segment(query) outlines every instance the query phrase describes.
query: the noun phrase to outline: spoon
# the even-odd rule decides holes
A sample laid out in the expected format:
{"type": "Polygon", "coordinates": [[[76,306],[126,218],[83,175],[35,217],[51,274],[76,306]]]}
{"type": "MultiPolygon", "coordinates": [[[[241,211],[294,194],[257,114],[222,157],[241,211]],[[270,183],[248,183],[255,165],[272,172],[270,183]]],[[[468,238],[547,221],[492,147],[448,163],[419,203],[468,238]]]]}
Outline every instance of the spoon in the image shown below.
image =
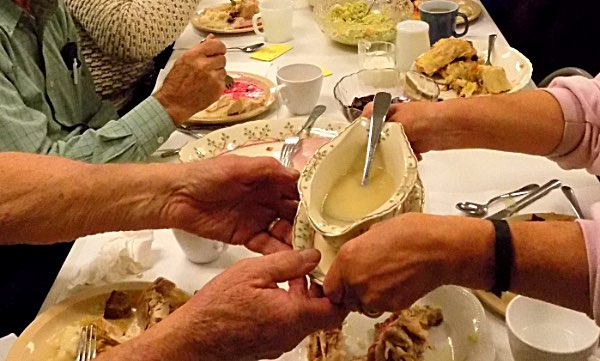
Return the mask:
{"type": "Polygon", "coordinates": [[[390,93],[382,92],[378,92],[374,98],[373,112],[371,118],[371,122],[369,130],[368,141],[365,163],[361,182],[361,186],[365,186],[368,184],[368,180],[371,164],[374,157],[381,133],[381,130],[385,121],[387,113],[391,104],[391,100],[392,98],[390,93]]]}
{"type": "Polygon", "coordinates": [[[562,185],[561,190],[566,197],[569,201],[578,219],[583,219],[584,217],[582,210],[578,201],[572,188],[568,186],[563,186],[562,185]]]}
{"type": "Polygon", "coordinates": [[[257,44],[246,45],[248,46],[236,47],[227,47],[228,50],[232,50],[234,49],[239,50],[246,53],[251,53],[257,50],[263,46],[264,46],[264,43],[255,43],[257,44]]]}
{"type": "Polygon", "coordinates": [[[482,204],[471,202],[461,202],[456,204],[456,208],[465,213],[475,216],[482,216],[486,214],[489,206],[499,200],[528,194],[538,189],[540,185],[534,184],[530,184],[516,190],[496,196],[487,201],[486,203],[482,204]]]}
{"type": "Polygon", "coordinates": [[[488,38],[488,47],[487,58],[485,62],[485,65],[492,65],[491,62],[491,56],[494,50],[494,47],[497,36],[497,34],[490,34],[488,38]]]}

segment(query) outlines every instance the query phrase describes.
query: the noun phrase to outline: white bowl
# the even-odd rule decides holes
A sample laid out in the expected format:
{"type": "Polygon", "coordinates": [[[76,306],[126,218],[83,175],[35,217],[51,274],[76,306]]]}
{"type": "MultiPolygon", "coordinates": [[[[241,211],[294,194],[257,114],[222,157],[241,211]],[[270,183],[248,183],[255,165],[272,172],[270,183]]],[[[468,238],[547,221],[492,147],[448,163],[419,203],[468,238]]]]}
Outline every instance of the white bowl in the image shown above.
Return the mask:
{"type": "Polygon", "coordinates": [[[515,360],[520,361],[587,361],[595,349],[600,333],[600,329],[589,317],[582,313],[542,301],[522,296],[516,296],[507,307],[506,318],[510,347],[515,360]]]}

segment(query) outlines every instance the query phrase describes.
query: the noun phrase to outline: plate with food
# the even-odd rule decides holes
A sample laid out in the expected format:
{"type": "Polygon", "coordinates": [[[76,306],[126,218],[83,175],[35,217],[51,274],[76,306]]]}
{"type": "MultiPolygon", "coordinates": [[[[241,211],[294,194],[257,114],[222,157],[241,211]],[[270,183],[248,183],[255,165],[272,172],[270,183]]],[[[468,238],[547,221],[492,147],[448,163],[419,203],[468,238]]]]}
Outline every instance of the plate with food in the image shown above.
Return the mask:
{"type": "Polygon", "coordinates": [[[489,94],[512,93],[523,89],[530,83],[533,69],[531,62],[519,51],[506,45],[496,44],[491,59],[491,65],[484,65],[487,54],[487,39],[468,40],[452,38],[445,38],[435,43],[431,49],[418,57],[413,65],[413,70],[430,77],[440,85],[440,98],[444,99],[489,94]]]}
{"type": "MultiPolygon", "coordinates": [[[[306,117],[295,117],[276,121],[268,120],[258,120],[232,126],[214,131],[199,139],[193,140],[186,144],[179,153],[180,161],[184,162],[191,162],[226,154],[235,154],[245,156],[269,156],[279,159],[280,154],[284,139],[288,136],[296,134],[302,127],[306,121],[306,117]]],[[[303,139],[301,149],[297,151],[292,160],[294,168],[302,170],[305,164],[318,148],[327,143],[350,124],[340,118],[321,116],[312,128],[309,137],[303,139]]]]}
{"type": "Polygon", "coordinates": [[[233,78],[233,84],[223,92],[222,96],[217,101],[206,108],[192,116],[187,123],[212,124],[222,124],[243,121],[259,115],[268,110],[271,105],[275,102],[276,98],[275,84],[267,78],[254,74],[243,72],[231,72],[227,73],[233,78]]]}
{"type": "Polygon", "coordinates": [[[223,4],[203,9],[194,14],[191,20],[192,25],[198,30],[211,33],[233,34],[253,32],[252,22],[252,18],[254,14],[258,13],[258,0],[233,0],[229,3],[223,4]]]}
{"type": "Polygon", "coordinates": [[[387,313],[375,320],[356,313],[351,313],[340,329],[316,332],[307,339],[305,349],[298,350],[298,354],[304,351],[308,357],[304,358],[300,354],[298,360],[321,361],[355,361],[422,360],[426,361],[443,360],[457,360],[486,361],[495,359],[495,351],[492,338],[486,323],[485,312],[480,302],[466,289],[455,286],[443,286],[426,295],[409,308],[393,314],[387,313]]]}
{"type": "MultiPolygon", "coordinates": [[[[511,292],[503,292],[500,297],[490,292],[481,290],[474,290],[474,293],[486,307],[495,313],[503,317],[505,316],[507,306],[513,298],[517,296],[517,295],[511,292]]],[[[576,219],[574,216],[554,213],[533,213],[531,214],[526,214],[513,216],[508,219],[509,222],[535,221],[566,221],[571,222],[576,219]]]]}
{"type": "Polygon", "coordinates": [[[174,283],[163,278],[159,278],[153,282],[131,282],[108,285],[88,289],[51,307],[37,317],[21,334],[8,355],[6,361],[75,361],[81,327],[92,324],[97,327],[97,352],[101,353],[113,347],[137,336],[163,319],[188,300],[190,296],[176,287],[174,283]]]}
{"type": "MultiPolygon", "coordinates": [[[[478,19],[481,14],[482,10],[481,6],[478,2],[471,0],[452,0],[459,5],[459,12],[463,13],[467,16],[469,23],[470,23],[478,19]]],[[[413,1],[414,7],[414,13],[413,18],[419,20],[420,16],[418,8],[419,4],[423,1],[419,0],[413,1]]],[[[463,17],[456,17],[456,23],[460,25],[464,23],[463,17]]]]}

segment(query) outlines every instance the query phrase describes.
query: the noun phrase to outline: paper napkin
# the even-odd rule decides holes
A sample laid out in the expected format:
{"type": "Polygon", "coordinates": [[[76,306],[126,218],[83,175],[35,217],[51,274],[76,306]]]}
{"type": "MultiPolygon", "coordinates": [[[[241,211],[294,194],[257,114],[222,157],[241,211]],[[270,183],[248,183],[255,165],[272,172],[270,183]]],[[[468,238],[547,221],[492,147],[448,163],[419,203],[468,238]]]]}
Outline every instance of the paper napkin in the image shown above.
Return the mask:
{"type": "Polygon", "coordinates": [[[16,335],[14,333],[0,338],[0,361],[5,360],[5,359],[8,355],[8,353],[13,345],[17,339],[16,335]]]}
{"type": "Polygon", "coordinates": [[[153,231],[147,229],[146,231],[126,232],[118,232],[114,238],[106,242],[101,249],[97,257],[88,265],[79,271],[78,273],[70,283],[67,289],[72,289],[79,286],[118,282],[131,275],[141,277],[142,273],[153,265],[154,261],[152,254],[153,231]]]}
{"type": "Polygon", "coordinates": [[[281,44],[276,44],[272,45],[266,46],[255,52],[250,56],[251,58],[264,61],[272,61],[293,48],[293,45],[281,44]]]}

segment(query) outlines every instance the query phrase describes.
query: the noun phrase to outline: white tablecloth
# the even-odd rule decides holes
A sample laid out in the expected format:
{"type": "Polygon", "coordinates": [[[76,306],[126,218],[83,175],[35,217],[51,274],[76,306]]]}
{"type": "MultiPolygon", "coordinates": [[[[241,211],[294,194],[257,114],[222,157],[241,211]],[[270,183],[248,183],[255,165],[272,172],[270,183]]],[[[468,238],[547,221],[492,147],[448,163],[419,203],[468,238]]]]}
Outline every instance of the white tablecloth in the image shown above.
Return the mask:
{"type": "MultiPolygon", "coordinates": [[[[600,183],[592,176],[582,171],[563,171],[553,163],[541,157],[477,150],[462,150],[426,154],[419,167],[426,191],[426,212],[442,214],[457,214],[453,204],[464,200],[483,201],[494,195],[534,182],[542,184],[553,178],[558,178],[575,189],[585,213],[593,202],[600,201],[600,183]]],[[[310,62],[329,69],[334,74],[325,78],[320,102],[328,106],[327,115],[342,117],[332,94],[333,86],[342,76],[356,71],[358,67],[356,48],[339,45],[331,41],[322,34],[314,21],[312,12],[304,1],[297,0],[294,16],[294,49],[274,61],[272,66],[262,67],[268,77],[273,78],[275,67],[291,63],[310,62]]],[[[152,280],[159,275],[172,279],[184,290],[192,291],[200,287],[238,260],[254,254],[241,247],[232,247],[215,262],[207,265],[197,265],[187,262],[169,230],[155,231],[154,251],[157,258],[155,266],[144,273],[143,280],[152,280]]],[[[80,269],[94,258],[104,241],[111,237],[105,235],[97,235],[78,240],[75,244],[56,280],[43,306],[43,310],[67,295],[67,285],[80,269]]],[[[504,321],[489,312],[488,318],[497,352],[497,361],[513,360],[509,350],[504,321]]],[[[551,211],[572,214],[568,204],[560,192],[556,191],[523,211],[551,211]]],[[[472,24],[468,38],[486,38],[489,33],[496,32],[500,43],[507,43],[485,10],[479,20],[472,24]]],[[[167,70],[181,53],[201,40],[205,35],[188,26],[175,45],[176,49],[168,65],[167,70]]],[[[226,36],[220,37],[229,46],[244,45],[262,41],[261,37],[251,34],[239,36],[226,36]]],[[[230,52],[227,56],[229,62],[237,67],[258,62],[250,59],[248,53],[230,52]]],[[[186,143],[190,138],[177,132],[164,145],[165,149],[186,143]]],[[[289,116],[286,109],[274,109],[262,117],[275,120],[289,116]]],[[[201,3],[205,6],[221,1],[209,0],[201,3]]],[[[257,65],[249,65],[247,69],[256,69],[257,65]]]]}

